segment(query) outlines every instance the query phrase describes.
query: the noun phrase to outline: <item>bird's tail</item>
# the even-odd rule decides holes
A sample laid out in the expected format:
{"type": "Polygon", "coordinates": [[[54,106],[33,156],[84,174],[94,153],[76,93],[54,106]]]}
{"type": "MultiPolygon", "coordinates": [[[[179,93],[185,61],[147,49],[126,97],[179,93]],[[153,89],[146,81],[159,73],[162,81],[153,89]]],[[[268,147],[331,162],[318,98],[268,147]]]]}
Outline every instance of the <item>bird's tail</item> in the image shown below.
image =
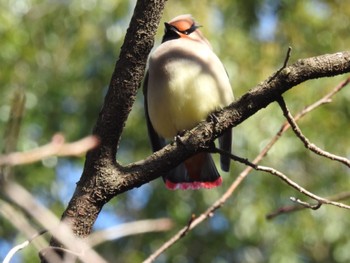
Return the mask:
{"type": "Polygon", "coordinates": [[[165,176],[164,177],[165,183],[167,188],[172,190],[179,189],[185,190],[188,189],[212,188],[221,185],[222,179],[217,170],[214,161],[209,153],[200,153],[188,159],[182,164],[165,176]]]}

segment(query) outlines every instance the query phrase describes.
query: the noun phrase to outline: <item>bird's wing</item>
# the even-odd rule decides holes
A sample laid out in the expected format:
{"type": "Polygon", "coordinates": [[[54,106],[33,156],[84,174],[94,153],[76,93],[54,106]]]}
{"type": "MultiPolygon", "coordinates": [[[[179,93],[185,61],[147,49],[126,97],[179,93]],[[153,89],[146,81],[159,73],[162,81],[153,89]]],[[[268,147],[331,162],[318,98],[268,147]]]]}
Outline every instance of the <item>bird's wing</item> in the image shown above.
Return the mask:
{"type": "MultiPolygon", "coordinates": [[[[228,129],[220,138],[219,136],[219,146],[221,150],[223,150],[228,153],[231,153],[232,137],[232,129],[228,129]]],[[[228,172],[230,168],[230,163],[231,159],[229,156],[222,154],[220,156],[220,160],[221,168],[223,171],[228,172]]]]}
{"type": "Polygon", "coordinates": [[[147,72],[144,81],[143,87],[144,101],[145,114],[148,132],[148,134],[151,144],[153,152],[155,152],[159,150],[165,146],[167,144],[166,143],[165,139],[157,134],[153,127],[149,117],[148,110],[147,94],[148,80],[148,70],[147,72]]]}
{"type": "MultiPolygon", "coordinates": [[[[143,87],[144,101],[145,114],[148,132],[148,134],[151,144],[153,153],[159,150],[164,147],[166,143],[165,139],[157,134],[153,127],[149,117],[148,110],[147,94],[148,82],[149,73],[147,72],[144,81],[143,87]]],[[[176,178],[186,173],[185,167],[183,163],[181,164],[180,164],[176,167],[168,172],[162,175],[164,181],[166,182],[166,181],[168,177],[172,178],[176,178]]]]}

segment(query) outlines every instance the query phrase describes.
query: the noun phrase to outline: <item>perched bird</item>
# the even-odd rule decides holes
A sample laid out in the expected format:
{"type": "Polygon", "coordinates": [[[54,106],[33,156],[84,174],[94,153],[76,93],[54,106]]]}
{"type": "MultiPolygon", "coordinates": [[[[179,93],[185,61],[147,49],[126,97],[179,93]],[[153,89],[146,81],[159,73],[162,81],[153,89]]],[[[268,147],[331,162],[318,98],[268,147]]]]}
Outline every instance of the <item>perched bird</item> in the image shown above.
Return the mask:
{"type": "MultiPolygon", "coordinates": [[[[233,102],[233,94],[227,73],[222,63],[212,50],[211,45],[199,29],[199,26],[190,15],[180,15],[165,24],[165,32],[160,46],[150,55],[148,71],[144,81],[144,89],[145,109],[148,131],[153,151],[157,151],[165,146],[165,139],[172,139],[181,132],[192,128],[207,118],[209,114],[226,106],[233,102]]],[[[163,177],[168,189],[189,189],[210,188],[220,185],[222,180],[209,153],[201,152],[188,159],[163,177]]],[[[219,145],[221,149],[231,152],[232,131],[229,130],[219,138],[219,145]]],[[[222,170],[229,172],[230,158],[222,155],[220,158],[222,170]]]]}

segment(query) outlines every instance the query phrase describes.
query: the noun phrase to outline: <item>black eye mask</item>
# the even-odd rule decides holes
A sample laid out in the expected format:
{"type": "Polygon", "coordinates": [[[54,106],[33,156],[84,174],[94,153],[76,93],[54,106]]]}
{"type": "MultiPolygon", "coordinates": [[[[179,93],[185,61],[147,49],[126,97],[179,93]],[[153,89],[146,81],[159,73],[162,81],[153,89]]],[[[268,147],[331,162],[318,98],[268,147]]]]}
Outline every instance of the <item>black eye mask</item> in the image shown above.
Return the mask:
{"type": "Polygon", "coordinates": [[[197,26],[194,22],[191,27],[188,29],[183,31],[179,31],[179,30],[177,31],[183,34],[188,35],[195,31],[199,26],[197,26]]]}
{"type": "Polygon", "coordinates": [[[165,27],[165,30],[164,35],[162,41],[162,43],[167,41],[180,38],[180,37],[179,33],[187,35],[189,35],[195,31],[199,26],[194,23],[193,23],[189,29],[180,31],[174,26],[168,23],[164,23],[165,27]]]}

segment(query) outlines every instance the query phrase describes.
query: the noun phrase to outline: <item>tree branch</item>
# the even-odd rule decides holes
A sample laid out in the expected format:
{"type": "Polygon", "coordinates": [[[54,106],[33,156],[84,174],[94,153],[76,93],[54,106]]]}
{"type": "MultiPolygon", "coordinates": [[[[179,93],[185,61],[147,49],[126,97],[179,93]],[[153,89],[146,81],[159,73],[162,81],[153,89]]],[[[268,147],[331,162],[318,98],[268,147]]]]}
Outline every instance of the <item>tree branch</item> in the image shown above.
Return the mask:
{"type": "MultiPolygon", "coordinates": [[[[270,220],[278,216],[283,214],[290,213],[302,210],[309,207],[304,206],[300,205],[294,205],[292,206],[288,206],[282,207],[266,215],[266,219],[270,220]]],[[[350,198],[350,192],[344,192],[328,197],[325,198],[332,201],[339,201],[343,200],[348,199],[350,198]]]]}
{"type": "Polygon", "coordinates": [[[338,156],[334,154],[328,152],[321,149],[314,144],[309,142],[308,138],[305,137],[295,121],[293,117],[287,107],[283,98],[281,97],[278,101],[279,104],[283,112],[284,116],[285,116],[297,137],[303,142],[305,147],[315,153],[321,156],[328,158],[332,160],[335,160],[344,164],[350,168],[350,160],[344,157],[338,156]]]}
{"type": "MultiPolygon", "coordinates": [[[[104,259],[87,245],[83,240],[76,238],[71,229],[64,221],[60,223],[58,218],[50,211],[45,208],[34,199],[29,192],[19,185],[15,183],[8,183],[3,189],[8,198],[14,203],[20,207],[40,224],[45,229],[49,229],[53,236],[68,248],[71,253],[79,255],[80,261],[87,263],[107,263],[104,259]]],[[[45,251],[41,251],[42,258],[46,260],[55,256],[50,253],[53,249],[46,249],[45,251]]]]}
{"type": "Polygon", "coordinates": [[[94,136],[88,136],[77,141],[70,143],[65,143],[65,139],[63,135],[57,132],[52,138],[51,142],[47,144],[37,148],[23,152],[14,152],[4,155],[0,155],[0,167],[5,165],[9,166],[13,166],[27,164],[39,161],[51,156],[76,156],[80,155],[97,146],[99,142],[98,138],[94,136]]]}
{"type": "MultiPolygon", "coordinates": [[[[73,196],[61,219],[71,225],[72,230],[78,237],[85,237],[90,234],[93,225],[104,204],[115,195],[115,189],[110,186],[117,186],[123,184],[122,168],[116,161],[116,155],[119,142],[126,120],[134,102],[137,91],[143,78],[148,55],[154,43],[154,38],[164,7],[166,0],[139,0],[136,4],[133,16],[130,22],[121,51],[112,76],[106,97],[95,126],[93,132],[100,140],[99,146],[87,153],[84,170],[73,196]]],[[[62,246],[52,239],[51,246],[62,246]]]]}
{"type": "MultiPolygon", "coordinates": [[[[231,158],[231,159],[249,166],[258,171],[262,171],[273,175],[279,178],[286,183],[303,194],[319,202],[321,207],[321,204],[327,204],[350,210],[350,206],[345,204],[326,199],[326,198],[321,197],[307,190],[298,184],[287,176],[281,172],[271,167],[257,165],[247,159],[240,157],[217,148],[215,148],[216,153],[225,154],[231,158]]],[[[314,207],[312,208],[311,205],[305,203],[298,199],[292,197],[291,200],[293,201],[313,209],[315,209],[314,207]]]]}
{"type": "Polygon", "coordinates": [[[87,240],[87,243],[92,247],[98,246],[100,244],[107,241],[114,240],[128,236],[133,235],[137,235],[142,233],[153,232],[166,231],[170,229],[173,225],[173,223],[170,219],[166,218],[162,218],[158,219],[141,220],[128,223],[124,223],[119,225],[102,230],[92,233],[87,240]]]}

